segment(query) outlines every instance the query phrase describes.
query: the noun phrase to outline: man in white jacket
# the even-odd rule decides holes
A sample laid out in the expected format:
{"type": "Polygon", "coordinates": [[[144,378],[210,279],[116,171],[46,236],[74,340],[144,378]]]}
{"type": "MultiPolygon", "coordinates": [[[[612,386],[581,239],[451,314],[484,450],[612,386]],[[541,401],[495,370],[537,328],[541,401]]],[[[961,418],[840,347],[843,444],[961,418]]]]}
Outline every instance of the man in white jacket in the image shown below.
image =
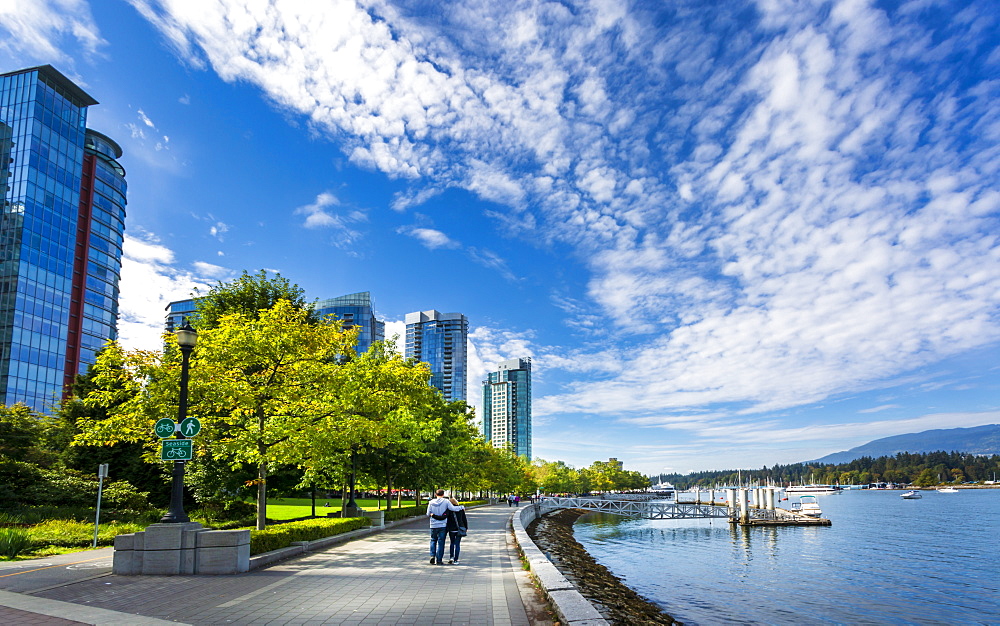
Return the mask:
{"type": "Polygon", "coordinates": [[[439,488],[435,493],[437,497],[428,503],[426,513],[430,520],[430,565],[442,565],[445,546],[445,540],[447,536],[447,513],[449,509],[454,511],[463,510],[463,506],[456,506],[444,497],[445,490],[439,488]]]}

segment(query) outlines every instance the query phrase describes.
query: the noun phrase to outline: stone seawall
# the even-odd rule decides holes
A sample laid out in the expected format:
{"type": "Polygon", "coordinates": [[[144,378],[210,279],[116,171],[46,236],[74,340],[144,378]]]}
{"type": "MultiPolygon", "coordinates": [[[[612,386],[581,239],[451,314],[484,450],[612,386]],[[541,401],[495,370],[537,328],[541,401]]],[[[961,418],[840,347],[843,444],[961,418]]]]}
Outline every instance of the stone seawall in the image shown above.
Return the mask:
{"type": "Polygon", "coordinates": [[[605,567],[597,563],[573,537],[573,523],[587,511],[579,510],[561,510],[545,515],[535,506],[531,506],[514,515],[515,533],[533,573],[565,623],[588,624],[680,624],[655,604],[647,600],[625,585],[605,567]],[[578,616],[571,613],[565,616],[560,603],[565,601],[575,607],[587,606],[578,616]]]}

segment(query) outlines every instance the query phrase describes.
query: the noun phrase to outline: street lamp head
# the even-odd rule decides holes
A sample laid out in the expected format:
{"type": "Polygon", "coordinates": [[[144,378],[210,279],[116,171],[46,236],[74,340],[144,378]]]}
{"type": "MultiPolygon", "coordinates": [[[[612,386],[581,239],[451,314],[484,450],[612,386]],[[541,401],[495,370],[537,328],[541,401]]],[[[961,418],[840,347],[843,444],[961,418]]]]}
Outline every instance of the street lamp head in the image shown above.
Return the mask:
{"type": "Polygon", "coordinates": [[[183,325],[175,331],[175,333],[178,345],[182,348],[193,348],[197,342],[197,333],[186,320],[183,325]]]}

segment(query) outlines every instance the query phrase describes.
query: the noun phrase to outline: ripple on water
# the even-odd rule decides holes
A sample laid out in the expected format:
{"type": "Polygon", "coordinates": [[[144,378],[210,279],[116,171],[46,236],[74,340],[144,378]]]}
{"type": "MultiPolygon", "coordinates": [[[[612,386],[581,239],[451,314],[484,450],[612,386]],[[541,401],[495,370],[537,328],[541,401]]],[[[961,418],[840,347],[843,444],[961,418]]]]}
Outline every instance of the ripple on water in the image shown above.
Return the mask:
{"type": "Polygon", "coordinates": [[[926,493],[920,501],[902,500],[897,492],[850,492],[820,499],[826,516],[833,520],[832,527],[740,528],[715,520],[624,520],[600,514],[584,516],[576,525],[576,537],[595,557],[628,584],[684,623],[748,623],[915,624],[1000,623],[1000,572],[996,552],[997,521],[1000,517],[1000,490],[971,490],[953,494],[926,493]]]}

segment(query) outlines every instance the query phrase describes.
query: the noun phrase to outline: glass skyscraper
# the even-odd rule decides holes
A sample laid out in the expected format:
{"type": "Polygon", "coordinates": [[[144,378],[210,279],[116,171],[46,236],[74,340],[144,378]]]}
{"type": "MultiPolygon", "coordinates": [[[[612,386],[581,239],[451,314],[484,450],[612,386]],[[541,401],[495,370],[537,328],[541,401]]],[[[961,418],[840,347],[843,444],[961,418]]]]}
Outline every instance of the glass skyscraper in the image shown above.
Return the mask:
{"type": "Polygon", "coordinates": [[[488,379],[483,382],[483,438],[498,448],[509,447],[515,454],[530,460],[532,456],[531,379],[531,357],[506,360],[498,364],[497,370],[488,374],[488,379]]]}
{"type": "Polygon", "coordinates": [[[434,310],[420,312],[409,313],[405,316],[406,332],[405,357],[428,363],[432,374],[430,383],[442,392],[446,401],[467,400],[467,349],[468,319],[460,313],[440,313],[434,310]]]}
{"type": "Polygon", "coordinates": [[[375,341],[385,341],[385,322],[376,319],[373,308],[373,303],[370,292],[359,292],[317,302],[314,311],[320,318],[331,314],[341,321],[344,329],[357,327],[359,331],[356,347],[356,354],[365,353],[375,341]]]}
{"type": "Polygon", "coordinates": [[[98,102],[50,65],[45,65],[0,75],[0,156],[5,170],[0,172],[0,190],[4,191],[0,221],[0,394],[5,405],[22,402],[39,411],[57,404],[69,383],[93,362],[95,354],[107,340],[117,337],[118,286],[120,274],[126,198],[125,171],[117,161],[123,152],[112,139],[86,128],[87,108],[98,102]]]}

